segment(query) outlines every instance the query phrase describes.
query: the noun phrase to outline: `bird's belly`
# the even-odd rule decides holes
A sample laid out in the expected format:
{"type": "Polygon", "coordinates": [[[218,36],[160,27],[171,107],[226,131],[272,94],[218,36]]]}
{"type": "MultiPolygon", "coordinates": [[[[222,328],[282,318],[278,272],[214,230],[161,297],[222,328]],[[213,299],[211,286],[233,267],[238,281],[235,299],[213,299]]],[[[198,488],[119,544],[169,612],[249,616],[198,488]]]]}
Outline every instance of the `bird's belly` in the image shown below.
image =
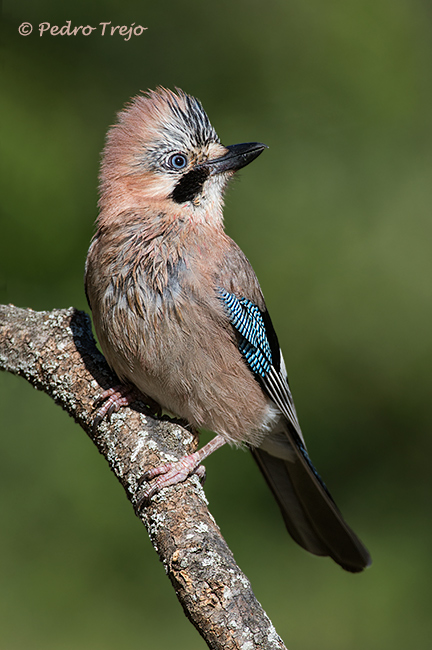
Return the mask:
{"type": "Polygon", "coordinates": [[[197,428],[206,428],[222,435],[235,444],[247,443],[257,447],[279,419],[280,414],[264,393],[240,354],[230,328],[221,329],[208,309],[199,314],[200,305],[193,305],[190,301],[182,305],[175,305],[170,309],[146,311],[139,314],[130,309],[121,309],[122,301],[118,301],[110,313],[110,322],[106,323],[95,317],[95,326],[102,349],[110,365],[122,381],[130,382],[161,405],[166,410],[188,421],[197,428]]]}

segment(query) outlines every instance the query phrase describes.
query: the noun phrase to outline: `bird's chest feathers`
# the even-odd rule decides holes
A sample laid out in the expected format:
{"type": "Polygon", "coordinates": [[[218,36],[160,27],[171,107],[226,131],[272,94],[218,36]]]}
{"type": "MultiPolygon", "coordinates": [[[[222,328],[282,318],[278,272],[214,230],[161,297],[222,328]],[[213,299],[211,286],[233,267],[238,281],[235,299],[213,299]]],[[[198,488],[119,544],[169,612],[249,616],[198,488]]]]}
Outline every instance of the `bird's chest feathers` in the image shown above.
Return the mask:
{"type": "Polygon", "coordinates": [[[177,317],[179,309],[186,304],[195,301],[203,284],[203,275],[211,275],[212,257],[207,240],[178,227],[167,232],[149,232],[144,229],[131,229],[121,241],[113,242],[108,254],[111,259],[111,273],[109,278],[106,296],[114,308],[122,306],[131,310],[138,316],[148,319],[177,317]]]}

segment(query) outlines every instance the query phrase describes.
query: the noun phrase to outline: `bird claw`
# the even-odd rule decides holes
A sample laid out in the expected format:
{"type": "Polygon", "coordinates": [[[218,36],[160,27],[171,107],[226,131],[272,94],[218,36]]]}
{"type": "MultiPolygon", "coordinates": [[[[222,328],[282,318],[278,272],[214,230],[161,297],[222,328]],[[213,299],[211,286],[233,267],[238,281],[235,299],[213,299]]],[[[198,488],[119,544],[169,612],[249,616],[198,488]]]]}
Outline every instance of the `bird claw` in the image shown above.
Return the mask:
{"type": "Polygon", "coordinates": [[[198,477],[202,486],[204,484],[206,480],[206,470],[205,466],[200,464],[197,467],[194,471],[194,472],[198,477]]]}
{"type": "Polygon", "coordinates": [[[204,482],[206,473],[204,468],[200,463],[217,449],[226,443],[226,439],[222,435],[217,435],[203,447],[197,451],[180,459],[176,462],[172,462],[147,470],[138,481],[139,486],[146,481],[148,484],[137,499],[137,512],[162,488],[179,483],[183,481],[192,474],[197,474],[201,482],[204,482]]]}
{"type": "Polygon", "coordinates": [[[119,411],[123,407],[128,406],[134,402],[140,400],[149,406],[149,410],[157,417],[161,414],[161,407],[152,399],[138,391],[134,386],[122,384],[124,385],[118,385],[106,390],[95,400],[94,405],[97,410],[93,422],[93,432],[105,417],[110,421],[111,415],[119,411]]]}
{"type": "Polygon", "coordinates": [[[144,483],[149,483],[141,492],[137,502],[138,511],[140,511],[144,505],[148,504],[152,497],[156,494],[163,488],[184,482],[190,475],[196,474],[203,485],[206,477],[206,472],[205,467],[198,463],[194,453],[175,462],[171,462],[149,469],[142,475],[138,481],[140,486],[144,483]]]}
{"type": "Polygon", "coordinates": [[[106,390],[96,399],[94,405],[97,410],[93,422],[93,431],[100,424],[105,417],[110,421],[111,415],[116,412],[122,407],[127,406],[137,399],[136,393],[133,387],[126,385],[118,385],[106,390]]]}

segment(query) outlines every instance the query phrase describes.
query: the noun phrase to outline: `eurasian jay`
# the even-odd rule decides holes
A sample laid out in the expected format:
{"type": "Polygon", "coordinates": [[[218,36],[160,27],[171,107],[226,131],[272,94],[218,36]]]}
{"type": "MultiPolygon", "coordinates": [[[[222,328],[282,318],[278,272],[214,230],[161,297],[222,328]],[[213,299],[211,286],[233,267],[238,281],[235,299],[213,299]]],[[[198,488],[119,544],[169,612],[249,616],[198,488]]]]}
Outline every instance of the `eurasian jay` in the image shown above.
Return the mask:
{"type": "Polygon", "coordinates": [[[266,146],[255,142],[223,147],[200,102],[183,92],[161,88],[136,97],[118,116],[118,122],[110,129],[102,159],[98,227],[88,252],[85,283],[96,332],[105,357],[125,387],[105,392],[107,402],[101,410],[103,415],[131,401],[131,385],[169,412],[188,421],[195,429],[206,428],[217,436],[196,453],[147,471],[143,497],[148,499],[161,488],[185,480],[193,471],[202,476],[201,460],[226,442],[249,447],[278,503],[289,532],[296,542],[312,553],[330,557],[347,571],[359,572],[372,563],[368,552],[343,518],[308,455],[287,378],[284,361],[258,280],[246,256],[223,229],[223,193],[232,174],[258,157],[266,146]]]}

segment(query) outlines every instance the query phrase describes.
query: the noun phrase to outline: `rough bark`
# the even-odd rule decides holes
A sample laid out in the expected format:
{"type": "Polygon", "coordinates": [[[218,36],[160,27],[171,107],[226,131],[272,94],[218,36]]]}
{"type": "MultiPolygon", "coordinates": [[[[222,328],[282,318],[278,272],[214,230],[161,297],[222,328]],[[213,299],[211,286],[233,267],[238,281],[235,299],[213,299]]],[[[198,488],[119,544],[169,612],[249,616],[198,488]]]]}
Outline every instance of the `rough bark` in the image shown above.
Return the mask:
{"type": "MultiPolygon", "coordinates": [[[[95,398],[105,389],[115,385],[116,380],[96,346],[87,314],[73,309],[39,312],[10,306],[0,306],[0,369],[22,376],[38,389],[47,393],[65,410],[69,413],[91,438],[124,488],[128,498],[135,508],[139,489],[137,481],[146,469],[180,457],[196,449],[196,441],[191,433],[175,422],[152,418],[143,404],[136,403],[133,408],[124,408],[112,417],[111,422],[103,421],[93,432],[92,425],[95,398]]],[[[270,650],[286,648],[252,591],[249,581],[236,564],[232,554],[207,508],[206,498],[197,478],[193,477],[182,484],[162,490],[141,513],[136,513],[141,519],[164,566],[186,615],[212,649],[270,650]]]]}

